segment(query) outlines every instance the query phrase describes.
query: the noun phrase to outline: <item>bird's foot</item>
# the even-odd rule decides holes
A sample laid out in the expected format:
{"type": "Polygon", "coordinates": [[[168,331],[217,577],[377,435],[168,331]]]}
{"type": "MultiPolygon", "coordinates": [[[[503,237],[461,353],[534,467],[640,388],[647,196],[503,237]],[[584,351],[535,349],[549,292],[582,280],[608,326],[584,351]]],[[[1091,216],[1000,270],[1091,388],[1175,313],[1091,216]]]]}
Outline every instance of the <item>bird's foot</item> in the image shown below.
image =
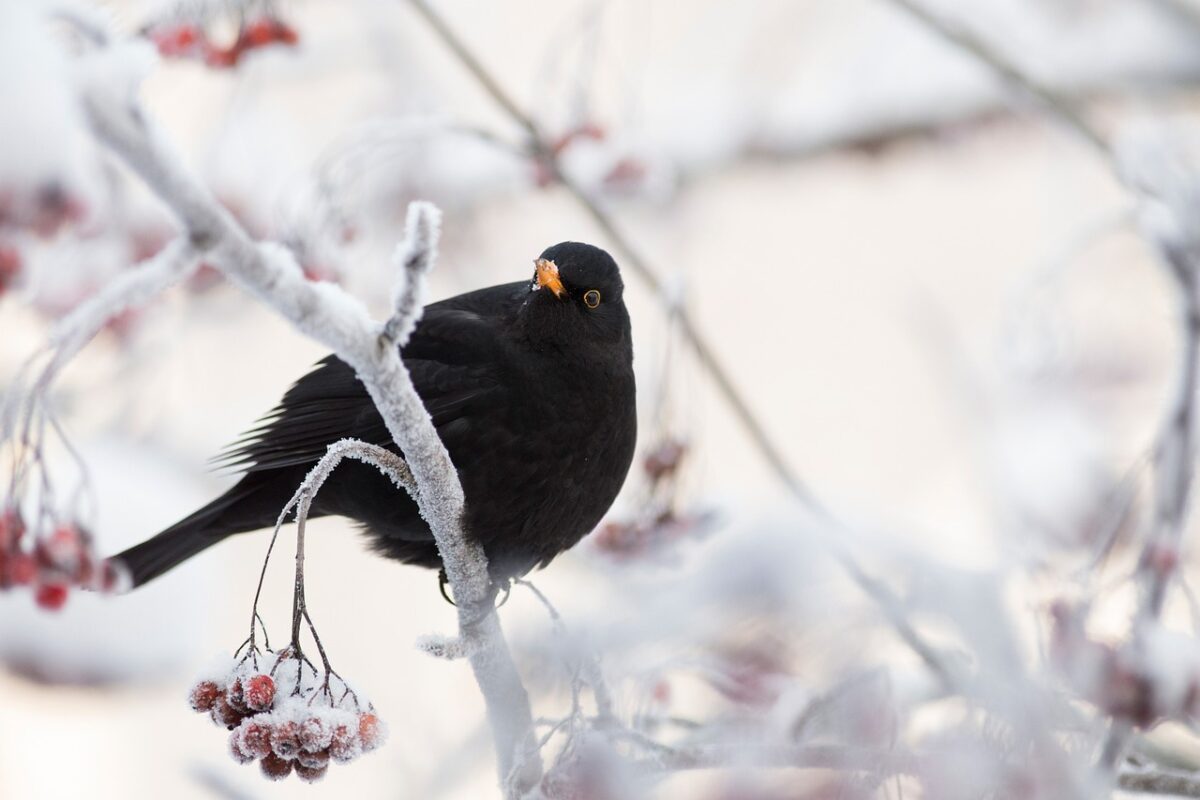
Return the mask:
{"type": "MultiPolygon", "coordinates": [[[[513,583],[512,579],[505,579],[499,582],[491,581],[489,588],[489,597],[495,608],[499,608],[506,604],[510,598],[513,583]],[[497,604],[494,600],[499,594],[503,590],[503,596],[497,604]]],[[[448,590],[451,585],[444,568],[438,574],[439,590],[444,600],[451,605],[457,607],[456,603],[448,590]]]]}

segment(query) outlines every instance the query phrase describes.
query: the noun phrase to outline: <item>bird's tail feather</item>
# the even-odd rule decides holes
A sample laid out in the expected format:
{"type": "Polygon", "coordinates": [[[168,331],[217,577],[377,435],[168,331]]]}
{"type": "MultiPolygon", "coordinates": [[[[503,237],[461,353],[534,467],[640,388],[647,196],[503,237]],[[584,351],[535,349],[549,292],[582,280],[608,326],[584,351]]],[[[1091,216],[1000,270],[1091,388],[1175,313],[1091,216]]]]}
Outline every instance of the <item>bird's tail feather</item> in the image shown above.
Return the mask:
{"type": "MultiPolygon", "coordinates": [[[[149,539],[112,557],[128,574],[134,589],[163,574],[188,559],[233,534],[254,530],[273,524],[274,518],[270,516],[270,505],[258,501],[255,495],[263,495],[262,486],[244,479],[215,500],[149,539]]],[[[278,514],[282,507],[274,507],[274,513],[278,514]]]]}

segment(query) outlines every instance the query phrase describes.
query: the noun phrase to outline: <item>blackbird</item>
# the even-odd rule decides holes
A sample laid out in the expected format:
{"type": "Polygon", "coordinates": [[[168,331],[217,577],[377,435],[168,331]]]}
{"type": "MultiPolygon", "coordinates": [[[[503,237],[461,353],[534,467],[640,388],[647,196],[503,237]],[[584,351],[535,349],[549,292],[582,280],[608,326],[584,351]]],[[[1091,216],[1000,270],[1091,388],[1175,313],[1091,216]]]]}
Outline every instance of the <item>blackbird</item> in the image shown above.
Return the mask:
{"type": "MultiPolygon", "coordinates": [[[[429,305],[401,354],[415,386],[457,470],[465,493],[465,532],[483,544],[496,585],[545,565],[592,530],[614,501],[632,462],[636,437],[635,390],[630,322],[618,266],[607,252],[587,244],[566,241],[546,249],[536,261],[534,278],[466,293],[429,305]]],[[[278,405],[217,460],[244,469],[244,476],[224,494],[162,532],[114,557],[127,569],[134,586],[140,586],[232,534],[271,527],[311,467],[341,438],[355,438],[400,452],[353,369],[331,354],[287,391],[278,405]]],[[[338,515],[360,522],[376,552],[405,563],[438,569],[442,564],[432,535],[412,499],[373,467],[347,459],[333,472],[313,502],[310,516],[338,515]]]]}

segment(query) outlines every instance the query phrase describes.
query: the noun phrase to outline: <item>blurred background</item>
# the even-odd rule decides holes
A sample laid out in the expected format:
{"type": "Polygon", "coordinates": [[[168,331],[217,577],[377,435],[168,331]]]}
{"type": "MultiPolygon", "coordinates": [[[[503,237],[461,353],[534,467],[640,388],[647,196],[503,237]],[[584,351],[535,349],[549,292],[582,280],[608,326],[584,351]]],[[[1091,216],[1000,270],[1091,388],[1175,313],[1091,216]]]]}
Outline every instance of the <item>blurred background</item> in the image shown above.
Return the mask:
{"type": "MultiPolygon", "coordinates": [[[[1106,157],[980,60],[890,0],[712,2],[597,0],[487,4],[440,0],[432,5],[506,95],[533,120],[569,186],[530,149],[527,134],[406,1],[212,3],[95,3],[123,32],[144,35],[162,54],[140,95],[179,155],[254,236],[288,243],[314,280],[333,280],[384,314],[407,201],[429,198],[445,210],[442,252],[431,281],[432,299],[531,275],[533,257],[558,240],[583,240],[606,248],[625,266],[639,386],[640,460],[605,528],[533,578],[574,632],[597,640],[623,715],[779,717],[837,671],[889,654],[912,667],[815,538],[791,541],[786,532],[812,527],[672,320],[672,308],[685,307],[772,443],[814,496],[862,529],[863,554],[998,580],[1014,613],[1039,612],[1096,554],[1116,490],[1140,479],[1176,362],[1175,300],[1153,248],[1138,234],[1136,206],[1106,157]],[[296,36],[223,59],[190,46],[182,28],[227,45],[247,22],[266,17],[286,23],[296,36]],[[701,575],[739,588],[782,604],[738,612],[698,600],[680,617],[681,587],[701,575]],[[631,245],[663,284],[658,294],[628,266],[631,245]],[[575,194],[582,193],[620,233],[604,230],[575,194]]],[[[236,536],[129,597],[71,596],[61,613],[44,614],[25,593],[0,596],[0,798],[239,797],[479,798],[495,796],[490,738],[468,666],[431,659],[413,646],[419,635],[452,632],[457,621],[430,573],[373,558],[347,522],[320,519],[309,536],[309,603],[336,668],[369,695],[392,731],[386,748],[314,784],[271,783],[228,759],[224,734],[186,706],[193,677],[243,640],[267,535],[236,536]]],[[[103,553],[116,552],[180,518],[234,480],[205,462],[250,426],[324,351],[209,269],[112,322],[63,373],[51,397],[87,467],[95,500],[87,520],[103,553]]],[[[1187,0],[927,0],[924,6],[982,36],[1007,59],[1081,109],[1113,142],[1187,128],[1200,100],[1200,7],[1187,0]]],[[[0,229],[0,244],[16,261],[0,298],[0,387],[11,380],[66,310],[169,240],[174,225],[165,207],[86,142],[73,142],[61,185],[81,201],[77,221],[49,235],[0,229]]],[[[518,589],[501,613],[540,717],[569,704],[549,618],[531,593],[518,589]]],[[[659,785],[657,797],[801,797],[812,777],[786,775],[777,794],[751,794],[740,778],[699,773],[659,785]]],[[[0,64],[0,101],[9,104],[63,78],[30,47],[0,64]]],[[[49,102],[31,102],[0,125],[0,174],[30,160],[16,144],[39,125],[62,126],[49,102]]],[[[268,573],[263,609],[269,630],[285,636],[290,611],[291,545],[286,535],[268,573]]],[[[47,454],[65,482],[79,479],[59,450],[47,454]]],[[[1127,609],[1130,591],[1115,587],[1101,602],[1127,609]]]]}

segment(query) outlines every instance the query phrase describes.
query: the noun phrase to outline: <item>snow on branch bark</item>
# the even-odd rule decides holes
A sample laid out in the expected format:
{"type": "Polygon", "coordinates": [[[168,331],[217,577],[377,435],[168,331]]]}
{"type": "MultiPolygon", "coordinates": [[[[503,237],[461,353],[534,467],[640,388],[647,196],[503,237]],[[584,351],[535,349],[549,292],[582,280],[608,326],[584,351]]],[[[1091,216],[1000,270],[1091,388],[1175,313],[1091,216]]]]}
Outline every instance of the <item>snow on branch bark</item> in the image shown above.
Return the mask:
{"type": "MultiPolygon", "coordinates": [[[[412,383],[398,351],[420,318],[424,276],[435,261],[440,213],[431,203],[413,203],[409,209],[408,238],[401,250],[399,285],[391,318],[383,326],[371,319],[362,305],[334,284],[308,282],[290,251],[275,243],[256,243],[183,166],[181,161],[140,107],[130,101],[115,104],[110,97],[94,91],[82,99],[87,118],[97,138],[119,156],[177,216],[185,229],[188,252],[204,259],[293,324],[300,331],[328,347],[353,368],[368,391],[411,472],[421,514],[430,525],[458,603],[460,636],[470,643],[470,663],[487,705],[502,779],[506,781],[519,753],[525,770],[519,786],[528,786],[540,773],[540,762],[525,752],[531,744],[532,719],[527,698],[492,605],[493,593],[482,548],[464,534],[462,523],[464,496],[455,469],[412,383]]],[[[349,447],[333,452],[335,456],[364,454],[349,447]]],[[[391,477],[401,474],[393,464],[383,471],[391,477]]]]}

